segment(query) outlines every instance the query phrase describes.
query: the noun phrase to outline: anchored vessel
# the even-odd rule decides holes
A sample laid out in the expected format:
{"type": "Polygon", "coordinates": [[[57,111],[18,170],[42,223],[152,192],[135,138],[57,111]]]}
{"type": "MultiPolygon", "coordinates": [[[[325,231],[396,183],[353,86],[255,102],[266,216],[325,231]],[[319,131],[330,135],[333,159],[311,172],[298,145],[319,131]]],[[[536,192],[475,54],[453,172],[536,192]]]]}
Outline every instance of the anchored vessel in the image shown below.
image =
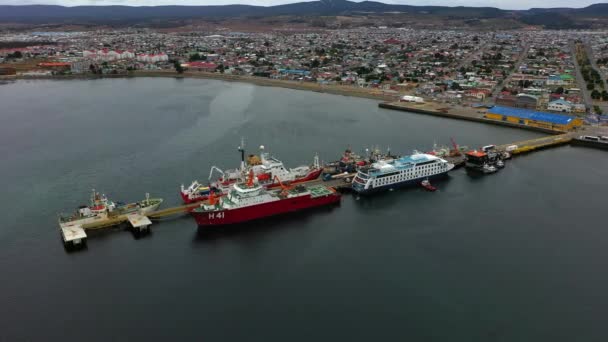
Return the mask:
{"type": "Polygon", "coordinates": [[[245,159],[245,150],[242,146],[238,148],[241,155],[241,168],[224,171],[215,166],[212,167],[209,176],[210,183],[214,171],[220,172],[220,178],[206,186],[201,185],[198,181],[194,181],[190,186],[186,188],[182,185],[180,193],[182,200],[186,203],[192,203],[208,199],[212,190],[216,195],[228,192],[234,184],[245,179],[248,172],[252,171],[262,185],[269,188],[278,187],[279,183],[275,180],[292,184],[300,183],[316,179],[320,176],[322,169],[320,166],[318,156],[315,155],[312,166],[301,166],[289,169],[284,166],[283,162],[272,156],[267,152],[263,152],[264,146],[260,147],[262,151],[259,156],[255,155],[250,155],[246,163],[245,159]]]}
{"type": "Polygon", "coordinates": [[[492,164],[496,162],[490,158],[487,153],[482,151],[474,150],[475,151],[470,151],[466,153],[466,160],[465,167],[472,170],[479,171],[485,173],[493,173],[497,171],[497,168],[492,164]]]}
{"type": "Polygon", "coordinates": [[[282,189],[271,190],[266,188],[256,180],[251,170],[248,182],[240,182],[233,184],[232,189],[224,196],[217,198],[212,194],[209,200],[209,204],[203,204],[191,212],[199,226],[214,226],[239,223],[276,215],[291,212],[332,204],[340,201],[341,195],[333,189],[323,185],[307,186],[302,185],[286,186],[279,182],[282,189]]]}
{"type": "Polygon", "coordinates": [[[454,168],[454,164],[436,156],[428,154],[414,153],[413,155],[407,156],[392,160],[382,160],[373,164],[368,168],[359,170],[353,181],[352,186],[353,190],[361,194],[390,189],[413,184],[419,184],[423,181],[445,175],[454,168]]]}
{"type": "Polygon", "coordinates": [[[76,212],[67,216],[60,215],[58,220],[60,228],[64,241],[74,244],[79,244],[86,239],[86,234],[83,229],[84,225],[97,224],[103,221],[125,215],[134,215],[138,217],[154,211],[162,204],[163,200],[159,198],[150,198],[148,193],[144,200],[138,202],[126,204],[119,202],[114,202],[110,200],[104,195],[92,189],[92,193],[89,205],[81,205],[76,212]]]}

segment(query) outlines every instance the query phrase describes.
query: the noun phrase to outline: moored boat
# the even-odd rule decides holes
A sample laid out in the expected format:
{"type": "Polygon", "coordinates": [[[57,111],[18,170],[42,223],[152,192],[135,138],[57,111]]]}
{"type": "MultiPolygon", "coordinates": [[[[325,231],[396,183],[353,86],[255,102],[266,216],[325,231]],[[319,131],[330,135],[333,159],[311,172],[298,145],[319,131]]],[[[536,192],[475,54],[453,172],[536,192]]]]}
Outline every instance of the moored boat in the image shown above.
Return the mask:
{"type": "Polygon", "coordinates": [[[246,162],[245,157],[245,150],[242,143],[238,149],[241,154],[241,166],[237,169],[232,169],[224,171],[215,166],[212,167],[209,176],[209,186],[203,186],[197,181],[192,182],[186,189],[182,184],[180,194],[184,203],[194,203],[208,199],[211,192],[218,195],[228,192],[232,187],[236,183],[244,180],[249,171],[253,171],[260,184],[268,188],[274,188],[280,186],[276,180],[285,183],[296,184],[317,179],[321,174],[323,170],[320,165],[319,161],[319,157],[315,154],[312,165],[308,166],[305,165],[294,168],[286,168],[282,161],[264,151],[264,146],[260,146],[261,151],[260,155],[249,155],[246,162]],[[219,172],[221,177],[212,182],[212,176],[214,171],[219,172]]]}
{"type": "Polygon", "coordinates": [[[164,200],[160,198],[151,198],[147,193],[144,200],[127,204],[119,202],[114,202],[108,199],[105,195],[93,190],[89,205],[81,205],[75,213],[65,216],[60,214],[59,219],[60,226],[69,226],[77,224],[81,225],[94,222],[105,218],[134,213],[138,213],[144,215],[157,210],[164,200]]]}
{"type": "Polygon", "coordinates": [[[251,170],[247,182],[238,182],[233,185],[231,190],[224,196],[217,198],[212,193],[208,204],[203,204],[191,212],[197,223],[201,227],[235,224],[291,212],[338,203],[342,196],[331,188],[322,185],[308,186],[302,185],[286,186],[277,180],[281,185],[281,189],[267,189],[256,180],[251,170]]]}
{"type": "Polygon", "coordinates": [[[421,182],[421,186],[427,190],[433,192],[437,190],[437,188],[432,185],[428,179],[426,179],[421,182]]]}
{"type": "Polygon", "coordinates": [[[352,187],[355,192],[363,194],[383,190],[387,190],[408,185],[419,184],[424,180],[445,176],[448,172],[454,168],[454,165],[443,159],[433,155],[426,154],[415,152],[414,154],[397,159],[388,161],[382,160],[372,164],[369,168],[359,170],[352,183],[352,187]]]}
{"type": "Polygon", "coordinates": [[[496,160],[491,160],[489,156],[485,151],[481,150],[473,150],[465,153],[466,158],[465,167],[468,169],[479,171],[485,173],[492,173],[497,171],[497,168],[493,166],[496,160]]]}

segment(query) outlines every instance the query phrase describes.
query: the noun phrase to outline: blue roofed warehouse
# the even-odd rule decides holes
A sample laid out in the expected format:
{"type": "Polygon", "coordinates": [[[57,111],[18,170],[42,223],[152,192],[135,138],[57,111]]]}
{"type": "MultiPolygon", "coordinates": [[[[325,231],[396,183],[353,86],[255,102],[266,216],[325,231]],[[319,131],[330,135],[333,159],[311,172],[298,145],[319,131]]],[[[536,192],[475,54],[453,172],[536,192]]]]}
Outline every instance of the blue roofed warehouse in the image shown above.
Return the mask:
{"type": "Polygon", "coordinates": [[[531,126],[536,127],[553,130],[566,131],[582,126],[583,122],[581,118],[575,116],[569,115],[556,114],[525,109],[499,106],[494,106],[489,108],[484,116],[489,119],[504,121],[516,124],[531,126]]]}

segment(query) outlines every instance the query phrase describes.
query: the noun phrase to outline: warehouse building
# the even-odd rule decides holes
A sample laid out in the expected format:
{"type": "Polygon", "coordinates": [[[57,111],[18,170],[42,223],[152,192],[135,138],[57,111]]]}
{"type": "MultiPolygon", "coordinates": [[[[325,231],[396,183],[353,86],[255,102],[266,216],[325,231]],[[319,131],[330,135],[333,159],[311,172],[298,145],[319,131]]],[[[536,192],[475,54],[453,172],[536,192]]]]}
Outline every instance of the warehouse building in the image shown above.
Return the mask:
{"type": "Polygon", "coordinates": [[[583,120],[575,116],[549,113],[545,112],[541,112],[524,109],[499,106],[494,106],[488,109],[484,117],[488,119],[510,122],[512,123],[553,130],[568,131],[576,128],[582,126],[583,120]]]}

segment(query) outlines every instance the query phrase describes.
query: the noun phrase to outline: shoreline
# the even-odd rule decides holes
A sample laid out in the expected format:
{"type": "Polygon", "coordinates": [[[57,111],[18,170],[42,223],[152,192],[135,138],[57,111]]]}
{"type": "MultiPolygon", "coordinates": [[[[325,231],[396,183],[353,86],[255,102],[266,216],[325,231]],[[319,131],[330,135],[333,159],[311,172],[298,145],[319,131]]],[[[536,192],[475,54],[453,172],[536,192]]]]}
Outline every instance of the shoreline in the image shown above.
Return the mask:
{"type": "Polygon", "coordinates": [[[181,74],[171,71],[137,71],[127,74],[115,74],[97,75],[88,74],[80,75],[49,75],[17,76],[10,78],[13,80],[34,80],[38,79],[51,80],[66,80],[73,79],[84,80],[108,78],[127,78],[150,77],[182,78],[211,79],[232,82],[240,82],[262,86],[275,87],[336,95],[348,96],[383,101],[396,101],[402,94],[398,93],[392,94],[387,94],[380,90],[373,90],[349,86],[331,85],[321,85],[317,83],[274,79],[251,76],[229,75],[219,73],[199,72],[185,72],[181,74]]]}
{"type": "Polygon", "coordinates": [[[487,119],[471,110],[465,107],[460,109],[460,113],[456,113],[453,111],[442,111],[431,108],[422,108],[401,103],[388,103],[384,102],[379,104],[379,107],[386,109],[435,116],[452,119],[461,120],[506,127],[533,131],[547,134],[556,135],[567,133],[562,131],[552,130],[543,128],[512,123],[487,119]]]}
{"type": "MultiPolygon", "coordinates": [[[[211,79],[232,82],[239,82],[269,87],[275,87],[351,97],[364,98],[379,101],[378,107],[386,109],[441,117],[451,119],[461,120],[511,128],[527,130],[553,135],[557,135],[567,133],[559,131],[486,119],[473,108],[459,106],[435,104],[428,102],[422,105],[411,105],[398,101],[403,93],[394,93],[388,94],[379,89],[372,90],[350,86],[332,85],[321,85],[317,83],[274,79],[251,76],[229,75],[219,73],[201,72],[185,72],[181,74],[173,71],[137,71],[126,74],[115,74],[97,75],[89,74],[67,75],[55,75],[13,76],[9,80],[35,80],[39,79],[50,80],[89,80],[107,78],[135,78],[152,77],[211,79]]],[[[581,131],[585,131],[584,125],[581,131]]],[[[2,78],[8,81],[9,78],[2,78]]]]}

